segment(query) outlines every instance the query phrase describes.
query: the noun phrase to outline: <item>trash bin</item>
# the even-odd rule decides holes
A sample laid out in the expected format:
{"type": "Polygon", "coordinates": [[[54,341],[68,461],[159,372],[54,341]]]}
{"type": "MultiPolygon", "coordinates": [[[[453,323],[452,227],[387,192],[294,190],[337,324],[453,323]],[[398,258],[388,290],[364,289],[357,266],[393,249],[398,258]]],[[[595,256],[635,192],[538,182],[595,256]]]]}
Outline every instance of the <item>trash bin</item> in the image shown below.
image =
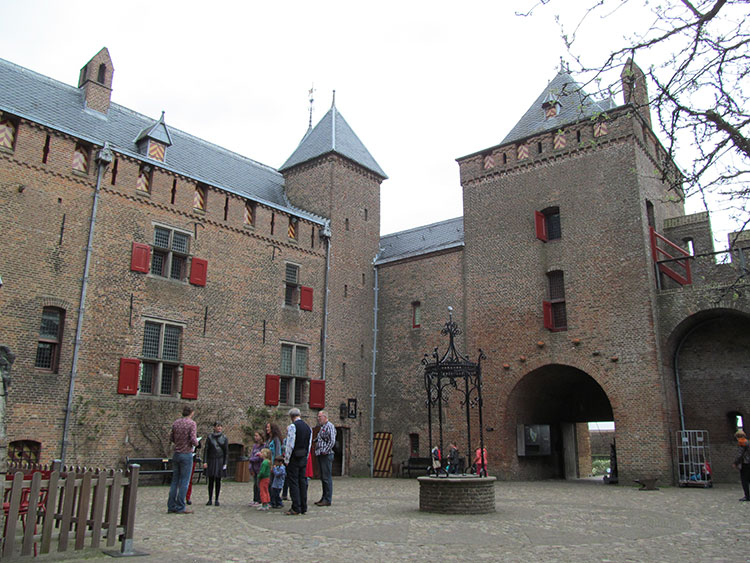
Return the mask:
{"type": "Polygon", "coordinates": [[[236,464],[235,477],[235,481],[240,482],[250,482],[249,461],[249,457],[238,457],[236,464]]]}

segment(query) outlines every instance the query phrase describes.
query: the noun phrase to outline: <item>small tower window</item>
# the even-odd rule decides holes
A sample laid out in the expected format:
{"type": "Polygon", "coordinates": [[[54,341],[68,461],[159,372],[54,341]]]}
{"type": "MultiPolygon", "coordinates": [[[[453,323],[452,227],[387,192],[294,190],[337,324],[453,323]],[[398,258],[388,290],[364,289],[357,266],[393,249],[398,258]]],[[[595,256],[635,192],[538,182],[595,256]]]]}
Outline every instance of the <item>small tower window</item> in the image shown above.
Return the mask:
{"type": "Polygon", "coordinates": [[[412,303],[412,328],[419,328],[421,325],[421,304],[418,300],[412,303]]]}
{"type": "Polygon", "coordinates": [[[103,63],[99,65],[99,66],[97,78],[97,82],[101,83],[99,84],[104,84],[106,79],[106,65],[103,63]]]}
{"type": "Polygon", "coordinates": [[[297,240],[298,236],[298,221],[295,217],[290,217],[288,227],[288,237],[293,240],[297,240]]]}
{"type": "Polygon", "coordinates": [[[1,148],[13,151],[16,139],[18,127],[17,122],[6,117],[2,117],[0,120],[0,148],[1,148]]]}

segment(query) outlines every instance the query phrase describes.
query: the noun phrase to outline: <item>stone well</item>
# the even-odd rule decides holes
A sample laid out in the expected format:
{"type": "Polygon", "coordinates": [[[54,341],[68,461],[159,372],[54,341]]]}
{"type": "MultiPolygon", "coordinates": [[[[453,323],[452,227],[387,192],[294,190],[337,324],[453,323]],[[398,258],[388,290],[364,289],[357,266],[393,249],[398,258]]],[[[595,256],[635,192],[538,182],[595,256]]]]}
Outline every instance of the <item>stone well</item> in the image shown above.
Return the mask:
{"type": "Polygon", "coordinates": [[[420,490],[420,500],[419,505],[420,511],[449,514],[483,514],[495,512],[495,477],[479,477],[472,475],[453,476],[441,477],[426,476],[418,478],[420,490]]]}

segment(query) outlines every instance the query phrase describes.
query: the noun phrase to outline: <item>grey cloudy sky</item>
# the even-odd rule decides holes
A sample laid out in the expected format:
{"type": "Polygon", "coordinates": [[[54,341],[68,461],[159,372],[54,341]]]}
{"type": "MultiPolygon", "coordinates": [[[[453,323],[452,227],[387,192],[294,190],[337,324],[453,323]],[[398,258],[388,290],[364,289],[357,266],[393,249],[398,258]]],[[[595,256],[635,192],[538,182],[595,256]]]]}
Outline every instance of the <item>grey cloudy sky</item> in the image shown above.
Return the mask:
{"type": "MultiPolygon", "coordinates": [[[[164,109],[167,124],[274,167],[280,166],[295,148],[308,126],[308,89],[315,86],[314,123],[331,107],[331,91],[336,89],[336,106],[390,178],[382,186],[382,233],[388,233],[462,215],[462,203],[456,158],[499,143],[557,71],[564,48],[550,10],[528,19],[513,14],[524,2],[474,1],[398,1],[238,2],[156,1],[106,2],[3,0],[0,22],[0,57],[74,86],[81,67],[104,46],[108,48],[115,67],[112,101],[156,119],[164,109]]],[[[626,14],[592,25],[591,44],[603,51],[626,32],[626,14]]],[[[565,0],[566,10],[581,9],[587,1],[565,0]]]]}

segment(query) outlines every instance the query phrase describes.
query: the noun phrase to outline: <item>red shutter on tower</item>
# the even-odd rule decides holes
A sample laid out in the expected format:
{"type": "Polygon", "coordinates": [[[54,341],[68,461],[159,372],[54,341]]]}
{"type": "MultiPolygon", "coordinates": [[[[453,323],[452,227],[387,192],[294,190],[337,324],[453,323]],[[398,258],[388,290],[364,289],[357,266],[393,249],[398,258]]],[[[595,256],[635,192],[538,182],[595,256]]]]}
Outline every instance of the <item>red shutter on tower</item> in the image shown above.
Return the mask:
{"type": "Polygon", "coordinates": [[[199,366],[195,366],[183,365],[182,390],[181,397],[184,399],[198,399],[199,366]]]}
{"type": "Polygon", "coordinates": [[[546,227],[546,219],[544,214],[539,211],[535,211],[535,220],[536,238],[545,242],[548,240],[547,232],[546,227]]]}
{"type": "Polygon", "coordinates": [[[301,310],[312,311],[313,305],[313,288],[301,286],[300,289],[300,302],[299,306],[301,310]]]}
{"type": "Polygon", "coordinates": [[[147,273],[149,272],[150,248],[149,244],[145,244],[133,242],[132,245],[130,270],[138,272],[147,273]]]}
{"type": "Polygon", "coordinates": [[[189,282],[194,285],[199,286],[206,286],[207,270],[207,261],[203,259],[193,257],[191,261],[191,270],[189,282]]]}
{"type": "Polygon", "coordinates": [[[271,406],[277,406],[279,403],[280,381],[280,376],[276,375],[266,375],[265,388],[265,397],[264,404],[271,406]]]}
{"type": "Polygon", "coordinates": [[[325,404],[325,380],[319,379],[321,380],[310,380],[309,406],[311,408],[324,408],[325,404]]]}
{"type": "Polygon", "coordinates": [[[555,330],[554,322],[554,318],[552,308],[552,303],[545,300],[543,303],[543,310],[544,324],[545,328],[551,330],[555,330]]]}
{"type": "Polygon", "coordinates": [[[120,363],[118,386],[117,392],[121,394],[128,394],[132,395],[137,394],[138,388],[140,369],[140,359],[121,358],[120,363]]]}

